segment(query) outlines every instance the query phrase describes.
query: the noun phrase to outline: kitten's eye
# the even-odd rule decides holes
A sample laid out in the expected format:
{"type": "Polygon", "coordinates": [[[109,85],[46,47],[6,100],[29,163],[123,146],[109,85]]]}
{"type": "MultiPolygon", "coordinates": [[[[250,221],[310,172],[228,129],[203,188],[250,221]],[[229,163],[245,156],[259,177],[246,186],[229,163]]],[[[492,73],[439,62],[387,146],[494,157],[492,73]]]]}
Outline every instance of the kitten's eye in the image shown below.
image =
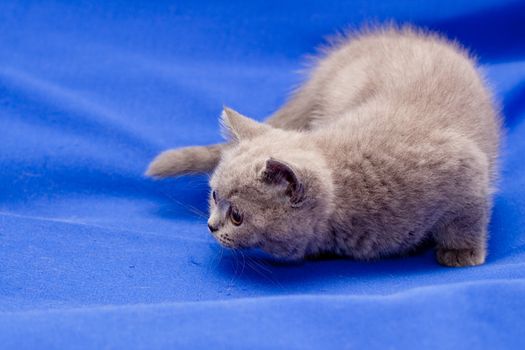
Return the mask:
{"type": "Polygon", "coordinates": [[[230,211],[230,219],[232,223],[236,226],[238,226],[242,223],[243,219],[243,215],[234,207],[232,207],[230,211]]]}
{"type": "Polygon", "coordinates": [[[217,198],[216,191],[212,191],[212,197],[215,203],[217,203],[217,198]]]}

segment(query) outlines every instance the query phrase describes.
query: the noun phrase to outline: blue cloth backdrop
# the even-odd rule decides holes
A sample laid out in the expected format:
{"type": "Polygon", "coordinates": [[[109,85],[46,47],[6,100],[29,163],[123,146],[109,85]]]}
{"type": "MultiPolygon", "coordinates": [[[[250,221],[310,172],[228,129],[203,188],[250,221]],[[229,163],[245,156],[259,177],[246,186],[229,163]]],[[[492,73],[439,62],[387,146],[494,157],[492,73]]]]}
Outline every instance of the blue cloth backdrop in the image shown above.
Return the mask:
{"type": "Polygon", "coordinates": [[[7,1],[0,2],[0,345],[1,349],[130,348],[361,348],[525,348],[525,3],[521,0],[500,0],[284,1],[7,1]],[[463,43],[475,53],[503,107],[507,136],[503,154],[503,174],[490,228],[490,254],[485,265],[473,268],[451,269],[438,266],[430,250],[408,258],[366,263],[343,260],[329,260],[290,265],[276,264],[257,256],[223,251],[206,231],[207,178],[202,176],[157,182],[142,177],[146,165],[158,152],[171,147],[220,142],[217,119],[224,103],[260,120],[276,109],[303,78],[297,72],[305,55],[312,54],[325,37],[349,26],[355,28],[367,21],[383,22],[392,19],[429,27],[463,43]]]}

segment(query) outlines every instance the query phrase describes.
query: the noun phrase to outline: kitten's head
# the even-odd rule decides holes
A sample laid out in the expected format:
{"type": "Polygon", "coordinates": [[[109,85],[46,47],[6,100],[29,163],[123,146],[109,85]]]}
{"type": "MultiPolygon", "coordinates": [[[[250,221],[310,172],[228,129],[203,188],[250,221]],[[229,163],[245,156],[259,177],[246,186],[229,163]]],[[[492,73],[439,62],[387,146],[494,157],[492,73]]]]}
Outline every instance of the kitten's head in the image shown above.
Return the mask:
{"type": "Polygon", "coordinates": [[[261,124],[226,108],[222,116],[223,128],[230,142],[230,146],[225,152],[211,179],[210,216],[208,223],[211,232],[222,245],[233,248],[258,247],[279,258],[294,260],[301,259],[308,253],[313,253],[322,248],[323,238],[319,236],[326,226],[332,203],[332,182],[323,160],[310,143],[300,133],[275,129],[265,124],[261,124]]]}

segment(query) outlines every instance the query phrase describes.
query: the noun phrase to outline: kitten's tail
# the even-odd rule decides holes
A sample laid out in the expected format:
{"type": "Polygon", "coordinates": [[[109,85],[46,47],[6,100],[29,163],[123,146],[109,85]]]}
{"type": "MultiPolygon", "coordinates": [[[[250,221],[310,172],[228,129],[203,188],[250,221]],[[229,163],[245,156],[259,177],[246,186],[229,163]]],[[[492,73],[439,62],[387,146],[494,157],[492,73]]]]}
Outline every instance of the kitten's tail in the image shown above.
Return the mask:
{"type": "Polygon", "coordinates": [[[170,150],[164,152],[160,154],[150,163],[146,172],[147,176],[159,178],[172,177],[188,174],[201,172],[208,173],[214,170],[220,159],[221,152],[225,145],[217,144],[208,146],[196,146],[170,150]]]}

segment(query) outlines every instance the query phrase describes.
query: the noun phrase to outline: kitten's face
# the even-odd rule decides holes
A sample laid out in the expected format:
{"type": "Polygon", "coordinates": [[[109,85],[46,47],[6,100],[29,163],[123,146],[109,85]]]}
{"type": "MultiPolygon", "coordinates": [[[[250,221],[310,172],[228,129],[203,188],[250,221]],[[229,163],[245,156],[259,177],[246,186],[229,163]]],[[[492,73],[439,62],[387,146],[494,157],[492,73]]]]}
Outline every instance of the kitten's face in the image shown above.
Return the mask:
{"type": "Polygon", "coordinates": [[[210,196],[210,217],[208,221],[209,229],[217,240],[226,247],[237,248],[257,247],[279,258],[294,260],[304,257],[312,232],[312,198],[307,199],[303,183],[295,182],[300,180],[292,178],[295,174],[290,166],[285,163],[273,159],[245,164],[239,163],[239,159],[235,159],[229,164],[221,164],[214,174],[210,182],[212,189],[210,196]]]}
{"type": "Polygon", "coordinates": [[[274,129],[265,124],[258,123],[231,110],[225,109],[222,118],[223,131],[228,137],[231,147],[222,153],[222,158],[210,181],[210,217],[207,224],[215,238],[224,246],[234,248],[258,247],[278,258],[293,260],[302,259],[308,251],[315,237],[314,232],[321,222],[326,222],[331,201],[331,192],[325,187],[332,182],[319,175],[322,170],[312,168],[318,159],[308,159],[309,153],[292,140],[298,135],[274,129]],[[290,162],[283,158],[295,159],[290,162]]]}

